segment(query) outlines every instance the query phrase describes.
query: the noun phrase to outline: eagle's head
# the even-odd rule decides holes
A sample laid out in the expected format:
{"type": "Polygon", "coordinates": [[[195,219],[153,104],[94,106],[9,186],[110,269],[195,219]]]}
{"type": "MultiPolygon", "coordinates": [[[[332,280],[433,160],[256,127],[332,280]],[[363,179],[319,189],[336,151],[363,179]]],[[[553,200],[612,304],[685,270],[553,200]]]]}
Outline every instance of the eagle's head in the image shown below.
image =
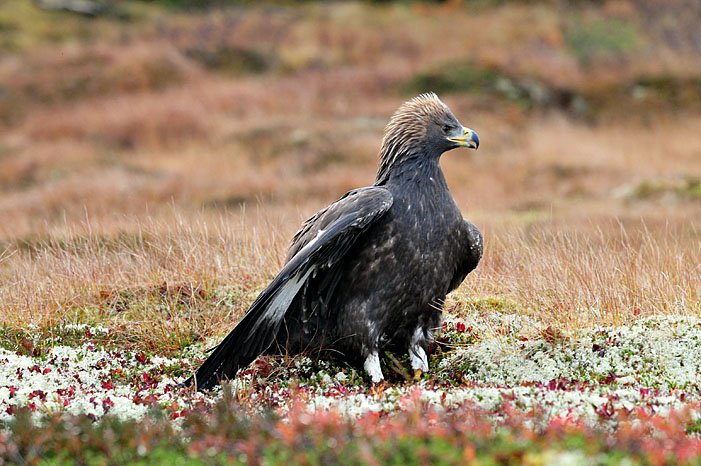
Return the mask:
{"type": "Polygon", "coordinates": [[[479,145],[479,138],[476,132],[468,128],[463,127],[447,106],[433,93],[424,93],[402,104],[392,117],[386,127],[380,154],[380,166],[378,171],[376,183],[384,181],[393,167],[407,160],[438,159],[443,152],[460,147],[466,147],[472,149],[477,149],[479,145]]]}

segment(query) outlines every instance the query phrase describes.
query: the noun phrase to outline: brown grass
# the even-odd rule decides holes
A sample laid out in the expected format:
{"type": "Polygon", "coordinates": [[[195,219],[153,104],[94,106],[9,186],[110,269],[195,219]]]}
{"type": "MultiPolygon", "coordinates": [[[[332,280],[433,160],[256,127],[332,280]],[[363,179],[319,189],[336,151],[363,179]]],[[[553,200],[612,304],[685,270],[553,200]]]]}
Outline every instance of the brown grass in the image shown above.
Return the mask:
{"type": "Polygon", "coordinates": [[[457,299],[488,295],[500,296],[518,303],[520,311],[534,318],[543,328],[548,326],[576,328],[608,324],[623,324],[638,317],[656,314],[691,314],[700,312],[698,269],[699,239],[697,230],[683,226],[649,227],[642,222],[627,227],[612,221],[591,223],[585,221],[575,226],[570,222],[565,225],[552,221],[528,228],[493,232],[492,240],[487,243],[489,250],[481,267],[462,290],[466,294],[457,299]]]}
{"type": "MultiPolygon", "coordinates": [[[[663,26],[652,27],[644,1],[561,9],[521,2],[473,10],[451,6],[373,6],[347,3],[162,15],[158,28],[110,22],[104,33],[94,28],[69,42],[22,37],[22,53],[0,58],[0,170],[0,322],[13,326],[85,321],[102,323],[121,329],[124,339],[140,347],[175,349],[191,341],[227,331],[280,266],[285,247],[301,220],[352,188],[372,182],[384,123],[405,97],[401,87],[418,72],[462,60],[573,89],[608,89],[611,82],[623,85],[640,74],[697,79],[701,62],[691,51],[697,33],[690,26],[684,29],[688,41],[676,46],[663,26]],[[605,50],[584,64],[568,43],[567,28],[579,16],[590,22],[627,21],[640,39],[629,51],[605,50]]],[[[529,111],[516,103],[467,92],[442,96],[464,123],[478,131],[483,143],[478,153],[451,152],[442,159],[451,189],[463,212],[485,232],[486,250],[482,264],[450,300],[456,311],[477,306],[483,313],[495,311],[484,303],[510,302],[509,311],[528,314],[542,325],[566,328],[624,322],[644,314],[701,312],[701,243],[699,239],[701,156],[701,116],[695,103],[662,112],[639,105],[637,115],[619,109],[604,120],[583,122],[554,111],[529,111]]],[[[679,12],[691,8],[680,0],[679,12]]]]}
{"type": "MultiPolygon", "coordinates": [[[[28,240],[7,245],[0,260],[2,321],[20,327],[29,322],[52,326],[62,323],[96,322],[120,329],[125,337],[148,350],[160,345],[172,349],[184,343],[229,329],[280,266],[296,215],[282,213],[276,219],[267,208],[265,214],[252,213],[182,216],[145,223],[129,219],[122,234],[103,235],[97,232],[101,226],[87,223],[46,239],[28,240]]],[[[658,225],[633,222],[626,226],[614,221],[574,220],[563,221],[553,218],[528,224],[483,220],[487,251],[479,268],[454,295],[450,303],[469,307],[475,298],[492,296],[517,303],[517,311],[532,316],[540,325],[571,328],[603,324],[623,323],[637,317],[654,314],[688,314],[701,312],[699,296],[699,236],[695,224],[658,225]]]]}
{"type": "Polygon", "coordinates": [[[22,326],[30,322],[45,326],[82,322],[105,323],[123,332],[125,337],[149,349],[172,341],[185,342],[210,334],[243,312],[242,306],[252,298],[251,293],[261,288],[279,262],[271,245],[276,238],[264,221],[258,228],[251,224],[244,225],[249,234],[240,234],[244,227],[231,218],[206,219],[184,218],[173,214],[168,221],[142,224],[136,219],[127,220],[130,231],[109,235],[98,234],[88,219],[83,226],[67,227],[63,234],[36,240],[29,239],[7,246],[2,255],[2,321],[13,326],[22,326]]]}

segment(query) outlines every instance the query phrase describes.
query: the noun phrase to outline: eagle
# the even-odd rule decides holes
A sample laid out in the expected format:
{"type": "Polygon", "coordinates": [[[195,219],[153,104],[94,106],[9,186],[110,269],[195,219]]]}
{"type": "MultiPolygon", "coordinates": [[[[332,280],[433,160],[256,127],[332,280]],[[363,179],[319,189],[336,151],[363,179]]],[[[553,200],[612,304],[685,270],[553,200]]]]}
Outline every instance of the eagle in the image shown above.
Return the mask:
{"type": "Polygon", "coordinates": [[[293,238],[285,264],[269,285],[263,290],[237,325],[212,352],[187,383],[200,391],[211,389],[223,380],[230,378],[262,354],[295,354],[317,352],[338,357],[357,367],[363,367],[374,384],[384,379],[379,356],[385,350],[408,355],[416,378],[428,370],[427,348],[440,321],[445,296],[457,287],[477,265],[483,253],[483,238],[476,226],[464,219],[449,190],[438,160],[444,152],[461,147],[478,149],[479,138],[476,132],[461,125],[449,108],[433,93],[424,93],[402,104],[386,126],[379,156],[379,166],[374,184],[351,191],[307,220],[293,238]]]}

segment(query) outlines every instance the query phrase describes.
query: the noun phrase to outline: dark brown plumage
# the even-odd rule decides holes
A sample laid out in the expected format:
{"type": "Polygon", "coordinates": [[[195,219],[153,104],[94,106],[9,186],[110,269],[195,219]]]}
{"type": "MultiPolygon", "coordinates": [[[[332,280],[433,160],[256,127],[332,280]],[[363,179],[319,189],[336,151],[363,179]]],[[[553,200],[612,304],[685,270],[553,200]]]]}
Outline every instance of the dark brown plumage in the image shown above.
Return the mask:
{"type": "Polygon", "coordinates": [[[468,273],[475,268],[482,255],[482,237],[475,226],[464,220],[450,194],[439,164],[440,154],[458,147],[478,148],[479,139],[473,131],[462,127],[447,106],[434,94],[423,94],[403,104],[391,118],[382,143],[379,168],[374,185],[352,191],[307,220],[293,239],[285,266],[256,300],[241,321],[213,352],[188,383],[196,382],[199,390],[211,388],[222,379],[230,378],[262,353],[330,351],[352,363],[363,366],[374,382],[383,379],[378,353],[387,348],[409,352],[412,369],[425,372],[428,368],[426,350],[434,328],[438,326],[445,296],[459,285],[468,273]]]}

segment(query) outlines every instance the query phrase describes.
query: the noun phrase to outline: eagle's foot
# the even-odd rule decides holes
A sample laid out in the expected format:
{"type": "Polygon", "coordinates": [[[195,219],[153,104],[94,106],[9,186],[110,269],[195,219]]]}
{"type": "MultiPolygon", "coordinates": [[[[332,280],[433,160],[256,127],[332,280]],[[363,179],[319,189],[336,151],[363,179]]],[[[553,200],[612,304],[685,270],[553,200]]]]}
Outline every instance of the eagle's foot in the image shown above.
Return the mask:
{"type": "Polygon", "coordinates": [[[380,365],[380,361],[378,352],[374,351],[368,355],[364,363],[364,368],[370,377],[374,385],[384,380],[384,377],[380,365]]]}
{"type": "Polygon", "coordinates": [[[378,383],[374,383],[369,389],[369,394],[377,400],[381,400],[383,397],[386,391],[390,386],[386,380],[382,380],[378,383]]]}
{"type": "Polygon", "coordinates": [[[419,328],[415,333],[408,351],[411,365],[411,367],[414,371],[414,379],[419,380],[423,372],[428,372],[428,360],[427,355],[417,336],[419,333],[419,328]]]}

